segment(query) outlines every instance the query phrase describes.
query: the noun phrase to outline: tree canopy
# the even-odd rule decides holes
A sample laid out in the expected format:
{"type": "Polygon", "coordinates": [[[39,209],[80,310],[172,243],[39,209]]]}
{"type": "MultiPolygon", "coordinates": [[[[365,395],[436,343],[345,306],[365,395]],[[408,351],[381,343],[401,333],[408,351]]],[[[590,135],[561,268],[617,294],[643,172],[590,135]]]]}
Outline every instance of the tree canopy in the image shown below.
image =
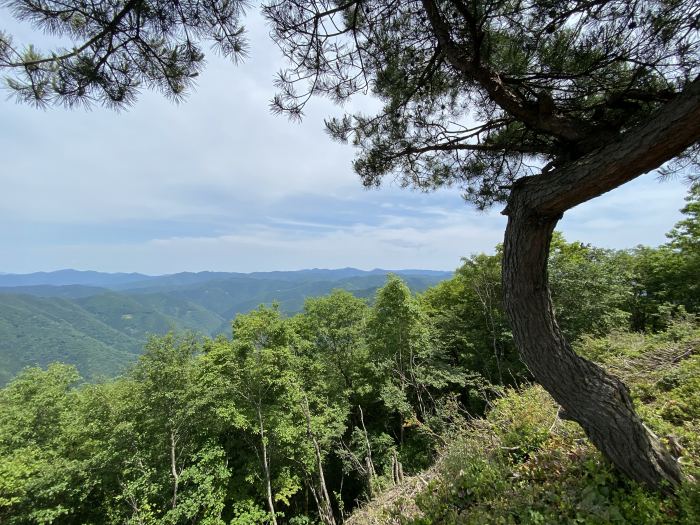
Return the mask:
{"type": "Polygon", "coordinates": [[[30,44],[18,47],[11,35],[0,31],[0,69],[8,71],[7,84],[19,101],[41,106],[56,104],[70,106],[98,103],[117,108],[133,104],[141,88],[155,89],[176,100],[182,97],[204,65],[203,43],[211,43],[218,52],[235,60],[245,55],[244,31],[239,22],[248,3],[244,0],[165,1],[113,0],[102,2],[35,0],[3,0],[0,5],[8,9],[17,19],[29,22],[37,29],[66,41],[66,45],[50,51],[43,51],[30,44]]]}
{"type": "Polygon", "coordinates": [[[696,79],[699,72],[698,9],[696,2],[577,1],[473,2],[460,0],[313,2],[289,0],[267,4],[265,11],[274,24],[275,34],[291,65],[279,77],[280,93],[274,101],[276,109],[299,116],[311,94],[325,95],[340,102],[356,93],[370,91],[386,103],[378,115],[350,115],[327,122],[333,137],[351,141],[361,149],[355,167],[366,185],[377,185],[385,174],[396,174],[404,184],[426,189],[453,183],[464,189],[466,198],[481,207],[506,200],[513,181],[519,177],[554,170],[604,145],[630,129],[696,79]]]}

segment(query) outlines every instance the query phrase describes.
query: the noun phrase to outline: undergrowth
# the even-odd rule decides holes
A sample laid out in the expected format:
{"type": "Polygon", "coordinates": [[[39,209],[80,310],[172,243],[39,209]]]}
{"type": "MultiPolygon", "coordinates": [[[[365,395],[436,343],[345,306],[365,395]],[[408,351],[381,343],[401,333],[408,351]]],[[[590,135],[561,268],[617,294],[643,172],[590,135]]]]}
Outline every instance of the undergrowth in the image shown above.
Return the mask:
{"type": "Polygon", "coordinates": [[[700,471],[697,460],[700,449],[700,329],[691,320],[674,324],[664,333],[651,335],[616,333],[603,338],[584,338],[577,344],[577,351],[624,379],[630,388],[639,412],[650,429],[661,438],[681,463],[688,479],[672,498],[647,490],[618,473],[590,443],[578,425],[558,418],[558,407],[541,387],[533,385],[507,391],[493,402],[486,418],[468,421],[453,433],[439,460],[408,503],[405,497],[380,499],[361,510],[352,522],[403,525],[454,524],[693,524],[700,523],[700,471]]]}

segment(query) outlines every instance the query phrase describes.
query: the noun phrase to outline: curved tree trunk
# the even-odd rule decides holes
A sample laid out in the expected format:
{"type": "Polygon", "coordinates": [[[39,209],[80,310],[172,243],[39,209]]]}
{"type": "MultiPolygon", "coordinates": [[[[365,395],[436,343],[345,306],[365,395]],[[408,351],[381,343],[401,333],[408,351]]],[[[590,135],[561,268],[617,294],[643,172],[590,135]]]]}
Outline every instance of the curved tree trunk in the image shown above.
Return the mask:
{"type": "Polygon", "coordinates": [[[681,482],[681,473],[677,463],[635,413],[628,389],[621,380],[607,373],[599,366],[575,354],[557,325],[548,286],[547,264],[552,233],[560,217],[540,217],[527,206],[527,193],[515,189],[508,206],[509,219],[505,235],[503,266],[504,303],[521,357],[535,378],[563,408],[563,417],[578,422],[596,447],[619,469],[632,478],[650,487],[670,491],[681,482]]]}
{"type": "Polygon", "coordinates": [[[509,217],[505,235],[502,276],[505,307],[521,357],[535,378],[564,409],[563,416],[580,424],[596,447],[622,472],[651,488],[671,491],[683,480],[679,465],[636,415],[627,387],[618,379],[591,362],[575,354],[557,325],[548,286],[547,265],[552,231],[565,211],[628,182],[672,159],[697,142],[700,137],[700,77],[688,84],[683,92],[661,108],[644,123],[626,132],[604,147],[551,172],[520,179],[513,185],[504,214],[509,217]]]}

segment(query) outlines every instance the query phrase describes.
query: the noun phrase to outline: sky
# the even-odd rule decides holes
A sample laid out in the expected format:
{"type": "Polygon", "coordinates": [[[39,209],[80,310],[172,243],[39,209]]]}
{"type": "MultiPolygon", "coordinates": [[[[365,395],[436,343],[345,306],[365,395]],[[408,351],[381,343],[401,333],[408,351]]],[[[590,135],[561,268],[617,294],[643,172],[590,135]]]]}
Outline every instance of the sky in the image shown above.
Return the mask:
{"type": "MultiPolygon", "coordinates": [[[[454,270],[462,257],[481,252],[491,253],[502,239],[505,222],[498,206],[484,214],[464,203],[457,188],[426,194],[400,188],[389,180],[378,190],[365,190],[350,165],[355,154],[353,147],[332,142],[324,131],[323,119],[347,111],[377,107],[376,101],[361,98],[340,109],[324,99],[312,99],[301,124],[270,113],[274,74],[284,64],[259,15],[252,10],[246,18],[251,56],[238,66],[209,53],[207,69],[198,77],[198,86],[178,105],[155,93],[144,92],[132,109],[118,113],[98,107],[92,110],[36,109],[14,103],[7,91],[0,95],[0,273],[25,273],[66,268],[157,274],[204,270],[241,272],[338,267],[454,270]]],[[[626,248],[642,244],[654,246],[665,242],[665,233],[678,221],[687,187],[678,181],[660,183],[653,172],[568,212],[558,227],[565,237],[603,247],[626,248]]],[[[33,32],[8,20],[6,12],[0,11],[0,28],[11,29],[18,42],[27,42],[33,32]]]]}

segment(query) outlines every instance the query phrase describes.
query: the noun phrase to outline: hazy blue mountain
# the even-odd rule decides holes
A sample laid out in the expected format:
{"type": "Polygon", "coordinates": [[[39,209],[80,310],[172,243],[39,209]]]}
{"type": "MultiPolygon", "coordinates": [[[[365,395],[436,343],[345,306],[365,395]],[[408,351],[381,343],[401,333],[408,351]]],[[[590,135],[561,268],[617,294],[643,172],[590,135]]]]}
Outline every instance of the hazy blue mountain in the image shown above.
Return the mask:
{"type": "Polygon", "coordinates": [[[108,288],[132,282],[144,281],[152,277],[146,275],[135,273],[107,273],[91,271],[81,271],[69,269],[50,272],[39,272],[27,274],[0,274],[0,287],[32,286],[41,285],[51,285],[55,286],[76,285],[94,286],[108,288]]]}
{"type": "Polygon", "coordinates": [[[108,288],[80,285],[52,285],[42,284],[40,285],[22,286],[4,287],[0,287],[0,294],[24,294],[39,297],[51,297],[74,298],[86,297],[103,293],[108,291],[108,288]]]}
{"type": "MultiPolygon", "coordinates": [[[[0,386],[25,366],[61,361],[77,365],[84,377],[89,379],[117,374],[136,358],[150,334],[187,330],[207,335],[230,334],[230,322],[236,315],[276,300],[284,312],[291,315],[302,310],[305,298],[327,294],[335,288],[342,288],[371,301],[377,289],[384,284],[388,271],[377,269],[370,271],[345,268],[336,270],[314,269],[298,271],[260,272],[249,274],[222,272],[189,272],[160,276],[148,276],[141,274],[113,274],[68,270],[21,275],[0,274],[0,386]]],[[[451,272],[401,270],[392,272],[401,275],[413,291],[419,292],[451,276],[451,272]]]]}
{"type": "Polygon", "coordinates": [[[214,272],[205,271],[201,272],[184,272],[173,274],[149,277],[140,280],[128,281],[113,286],[112,289],[121,291],[130,290],[154,290],[176,288],[176,287],[197,285],[203,283],[231,278],[246,278],[247,274],[231,272],[214,272]]]}
{"type": "Polygon", "coordinates": [[[336,281],[352,277],[384,275],[394,273],[404,276],[419,276],[443,279],[450,277],[452,272],[428,270],[392,270],[376,269],[368,271],[350,268],[340,269],[310,269],[294,271],[279,271],[246,273],[230,272],[184,272],[173,274],[154,276],[137,273],[109,273],[68,269],[49,272],[39,272],[27,274],[16,274],[0,273],[0,288],[39,286],[43,285],[56,286],[77,285],[98,287],[116,290],[126,290],[166,288],[201,284],[206,282],[233,279],[255,279],[285,281],[336,281]]]}

